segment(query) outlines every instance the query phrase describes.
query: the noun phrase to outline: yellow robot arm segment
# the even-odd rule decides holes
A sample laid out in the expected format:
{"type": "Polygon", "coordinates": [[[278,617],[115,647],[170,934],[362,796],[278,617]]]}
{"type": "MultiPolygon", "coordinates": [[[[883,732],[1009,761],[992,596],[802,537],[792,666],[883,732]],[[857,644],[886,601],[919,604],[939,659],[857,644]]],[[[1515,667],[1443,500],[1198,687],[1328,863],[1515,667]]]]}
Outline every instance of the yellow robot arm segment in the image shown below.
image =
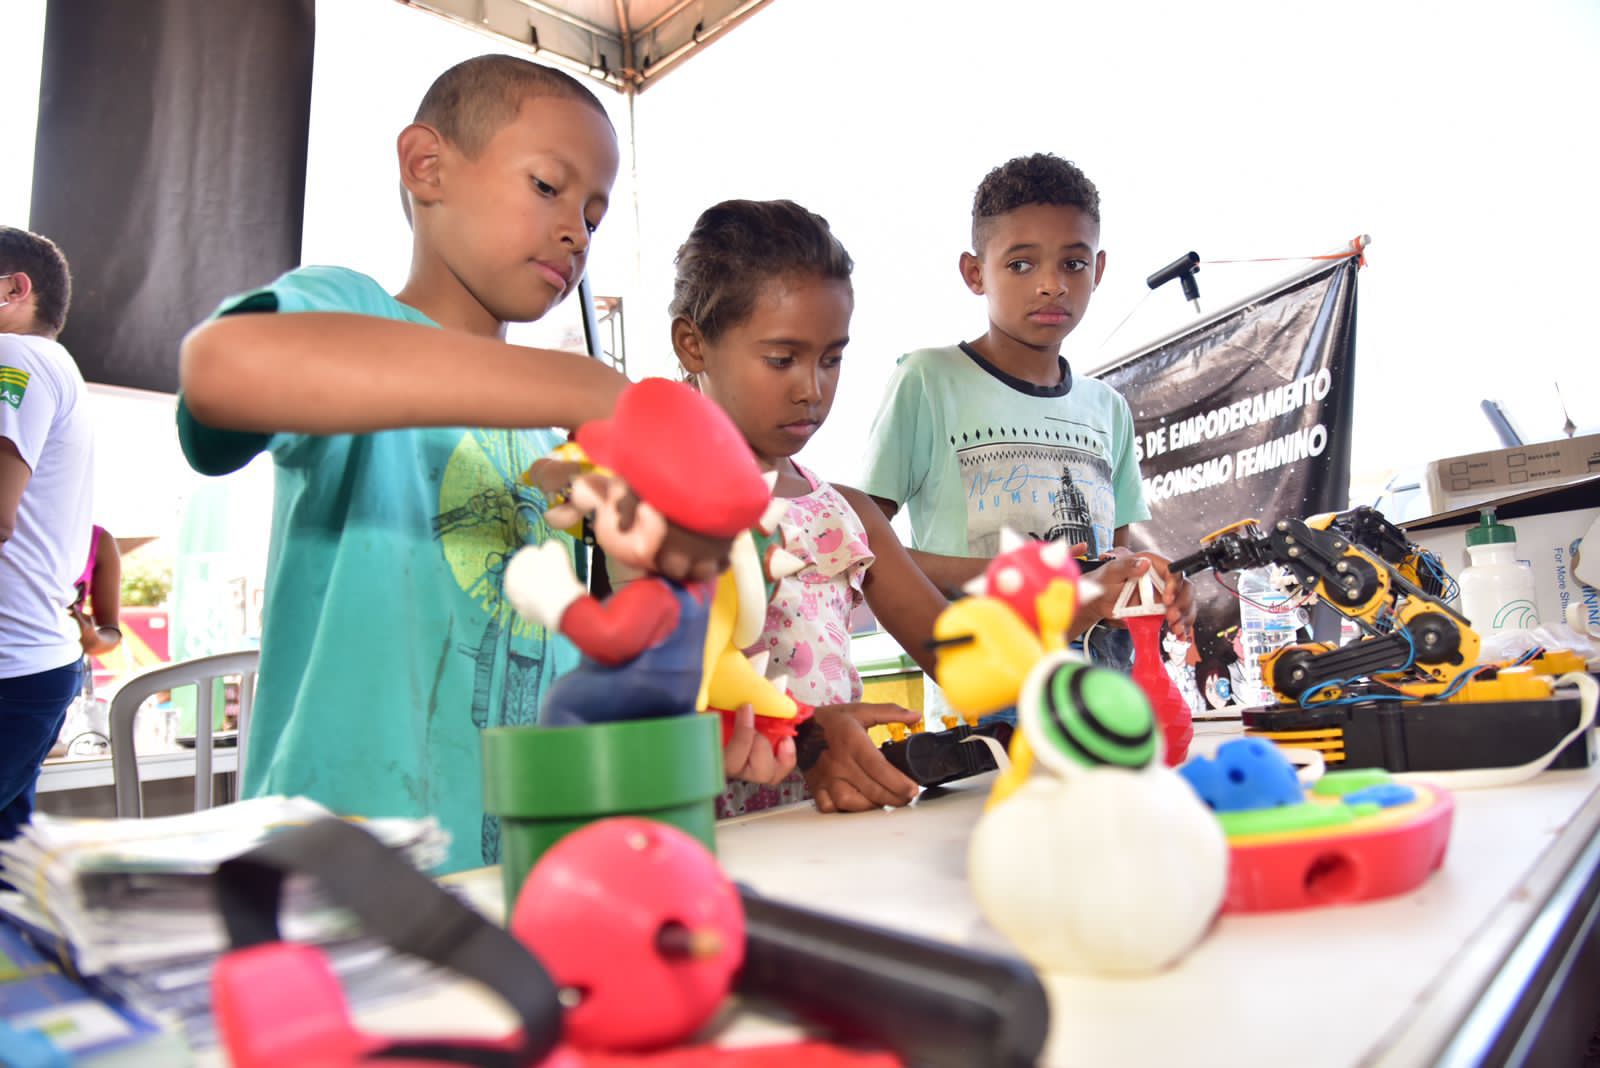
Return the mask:
{"type": "Polygon", "coordinates": [[[1258,520],[1254,518],[1246,518],[1228,525],[1202,537],[1198,543],[1203,546],[1207,545],[1226,535],[1233,534],[1245,529],[1258,526],[1258,520]]]}

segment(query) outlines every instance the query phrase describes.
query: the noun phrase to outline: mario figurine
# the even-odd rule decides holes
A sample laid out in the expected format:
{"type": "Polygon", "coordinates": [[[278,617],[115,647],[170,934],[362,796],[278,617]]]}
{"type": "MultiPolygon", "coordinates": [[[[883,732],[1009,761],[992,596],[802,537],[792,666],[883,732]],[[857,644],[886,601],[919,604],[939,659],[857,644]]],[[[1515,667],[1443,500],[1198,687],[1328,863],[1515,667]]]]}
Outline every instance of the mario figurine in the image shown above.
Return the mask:
{"type": "Polygon", "coordinates": [[[554,541],[520,549],[506,567],[504,586],[507,599],[521,615],[566,635],[583,655],[578,667],[557,681],[546,696],[540,718],[544,726],[566,726],[695,713],[705,668],[707,629],[718,575],[727,567],[735,537],[760,522],[771,499],[771,490],[742,436],[717,405],[684,384],[648,378],[623,390],[611,419],[585,423],[575,434],[591,468],[574,478],[565,503],[546,513],[553,526],[564,526],[574,514],[590,515],[594,537],[610,561],[644,574],[603,601],[586,593],[562,545],[554,541]]]}

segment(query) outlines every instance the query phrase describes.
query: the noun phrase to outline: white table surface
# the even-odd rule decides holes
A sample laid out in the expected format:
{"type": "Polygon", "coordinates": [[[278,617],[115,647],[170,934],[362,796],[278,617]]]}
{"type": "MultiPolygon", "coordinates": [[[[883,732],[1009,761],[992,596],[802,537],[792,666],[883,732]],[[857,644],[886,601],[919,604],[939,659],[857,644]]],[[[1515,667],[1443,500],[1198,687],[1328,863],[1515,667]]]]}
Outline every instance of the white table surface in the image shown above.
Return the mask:
{"type": "MultiPolygon", "coordinates": [[[[1044,1065],[1330,1066],[1434,1064],[1520,938],[1600,825],[1600,768],[1545,773],[1523,786],[1457,793],[1454,828],[1445,866],[1415,892],[1383,902],[1281,913],[1224,916],[1194,952],[1165,973],[1138,979],[1046,976],[1054,1017],[1044,1065]]],[[[909,809],[826,817],[803,805],[719,825],[718,855],[729,873],[767,895],[919,935],[992,949],[1004,944],[978,913],[965,878],[965,844],[989,784],[986,776],[925,798],[909,809]]],[[[391,1033],[493,1033],[509,1027],[509,1016],[468,983],[440,993],[361,1014],[363,1024],[391,1033]]],[[[499,913],[499,873],[489,869],[456,877],[488,912],[499,913]]],[[[778,1025],[741,1016],[720,1030],[735,1041],[787,1034],[778,1025]]]]}
{"type": "MultiPolygon", "coordinates": [[[[1329,1066],[1431,1063],[1600,821],[1600,770],[1546,772],[1529,785],[1456,794],[1456,818],[1445,866],[1414,893],[1381,902],[1283,913],[1224,916],[1194,952],[1165,973],[1138,979],[1047,976],[1053,1016],[1046,1065],[1197,1064],[1329,1066]]],[[[766,894],[917,934],[991,949],[1005,946],[976,910],[965,876],[965,842],[981,807],[984,779],[903,810],[832,819],[810,811],[789,811],[720,831],[718,852],[727,870],[766,894]]]]}

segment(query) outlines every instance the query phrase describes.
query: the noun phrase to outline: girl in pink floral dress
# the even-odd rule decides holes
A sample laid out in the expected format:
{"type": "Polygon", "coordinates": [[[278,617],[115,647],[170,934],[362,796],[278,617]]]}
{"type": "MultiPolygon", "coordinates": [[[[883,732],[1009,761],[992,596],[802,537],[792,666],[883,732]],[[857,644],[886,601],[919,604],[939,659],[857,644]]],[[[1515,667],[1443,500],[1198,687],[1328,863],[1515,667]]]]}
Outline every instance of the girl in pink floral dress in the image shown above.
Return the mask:
{"type": "Polygon", "coordinates": [[[777,473],[775,494],[792,502],[781,525],[787,549],[806,564],[798,573],[779,581],[760,640],[747,653],[768,652],[767,676],[787,679],[791,694],[816,708],[806,751],[821,753],[812,766],[795,771],[795,747],[787,742],[773,753],[759,737],[744,758],[738,744],[729,745],[729,774],[764,782],[734,782],[718,803],[719,816],[736,815],[811,797],[822,811],[848,811],[908,803],[918,786],[887,763],[866,733],[868,725],[919,722],[921,713],[886,704],[861,704],[862,684],[850,658],[849,618],[864,598],[884,627],[927,671],[932,665],[924,645],[946,601],[919,571],[871,500],[850,488],[830,486],[792,460],[826,419],[836,391],[853,305],[850,258],[822,218],[789,201],[728,201],[706,210],[679,251],[671,314],[673,347],[690,380],[727,411],[764,467],[777,473]]]}

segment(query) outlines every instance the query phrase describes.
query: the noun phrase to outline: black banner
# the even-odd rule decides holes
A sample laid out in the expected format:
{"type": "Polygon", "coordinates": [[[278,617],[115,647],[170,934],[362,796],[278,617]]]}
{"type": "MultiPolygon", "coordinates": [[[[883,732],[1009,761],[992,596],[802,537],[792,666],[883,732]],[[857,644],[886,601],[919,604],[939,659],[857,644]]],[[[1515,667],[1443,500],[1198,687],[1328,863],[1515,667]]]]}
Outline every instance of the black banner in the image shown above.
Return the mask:
{"type": "Polygon", "coordinates": [[[315,0],[51,0],[47,9],[30,227],[60,244],[74,272],[74,296],[63,340],[90,381],[170,392],[176,389],[178,343],[226,295],[269,280],[299,263],[311,90],[315,0]]]}
{"type": "MultiPolygon", "coordinates": [[[[1353,390],[1357,260],[1351,256],[1300,274],[1267,292],[1130,357],[1097,375],[1125,396],[1134,414],[1140,464],[1152,520],[1132,528],[1134,546],[1175,558],[1194,552],[1203,536],[1247,517],[1265,521],[1342,510],[1348,506],[1353,390]]],[[[1195,579],[1200,605],[1196,627],[1197,691],[1181,686],[1191,698],[1206,692],[1205,681],[1231,663],[1233,630],[1239,623],[1239,603],[1207,575],[1195,579]]]]}

